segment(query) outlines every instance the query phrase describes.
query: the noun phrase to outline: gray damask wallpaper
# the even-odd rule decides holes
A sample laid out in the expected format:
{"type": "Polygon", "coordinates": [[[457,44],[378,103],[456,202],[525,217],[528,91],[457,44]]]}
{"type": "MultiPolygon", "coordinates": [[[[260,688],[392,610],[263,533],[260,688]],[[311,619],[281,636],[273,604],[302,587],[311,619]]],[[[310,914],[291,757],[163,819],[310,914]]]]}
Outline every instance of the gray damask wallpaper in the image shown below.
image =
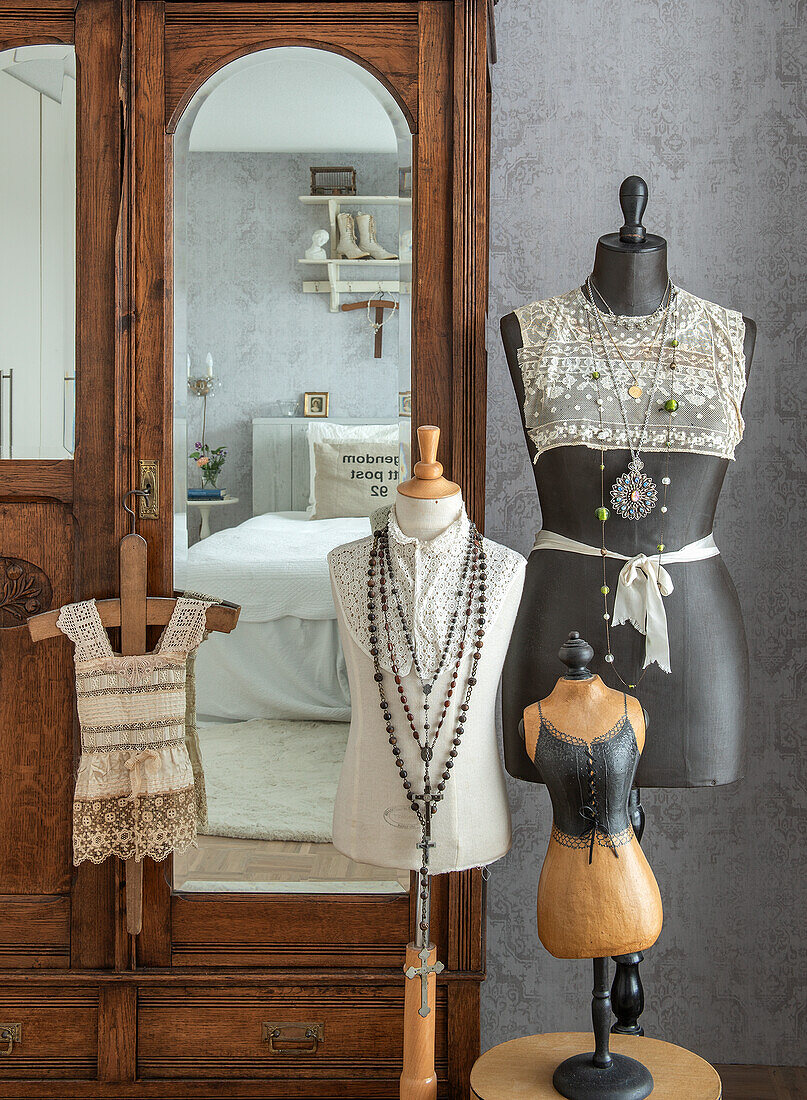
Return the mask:
{"type": "MultiPolygon", "coordinates": [[[[647,1033],[689,1047],[715,1062],[807,1063],[807,771],[804,746],[807,597],[802,574],[807,520],[807,375],[805,371],[807,198],[807,6],[803,0],[632,0],[606,5],[583,0],[505,0],[496,7],[500,60],[494,70],[487,534],[527,553],[539,521],[535,490],[498,334],[498,318],[520,304],[570,289],[589,272],[598,235],[619,228],[618,185],[627,174],[640,173],[651,186],[646,225],[669,238],[672,279],[698,295],[737,308],[758,322],[759,335],[745,407],[746,435],[729,473],[716,520],[716,536],[743,602],[752,662],[749,766],[746,781],[728,788],[644,792],[648,821],[644,845],[665,899],[665,929],[643,965],[648,1005],[643,1019],[647,1033]]],[[[510,780],[515,839],[510,854],[493,868],[488,890],[488,979],[483,988],[483,1046],[531,1032],[588,1028],[591,964],[555,961],[539,944],[535,926],[535,894],[552,818],[546,789],[510,780]]]]}

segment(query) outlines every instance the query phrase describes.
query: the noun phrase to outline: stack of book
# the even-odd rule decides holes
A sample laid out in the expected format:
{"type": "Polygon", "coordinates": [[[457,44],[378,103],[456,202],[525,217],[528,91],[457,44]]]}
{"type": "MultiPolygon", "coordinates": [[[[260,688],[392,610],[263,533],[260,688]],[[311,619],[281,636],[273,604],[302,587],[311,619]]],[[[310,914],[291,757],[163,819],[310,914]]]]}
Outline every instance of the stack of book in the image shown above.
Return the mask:
{"type": "Polygon", "coordinates": [[[221,500],[225,499],[227,490],[213,487],[205,487],[201,488],[189,487],[187,491],[188,500],[206,501],[221,500]]]}

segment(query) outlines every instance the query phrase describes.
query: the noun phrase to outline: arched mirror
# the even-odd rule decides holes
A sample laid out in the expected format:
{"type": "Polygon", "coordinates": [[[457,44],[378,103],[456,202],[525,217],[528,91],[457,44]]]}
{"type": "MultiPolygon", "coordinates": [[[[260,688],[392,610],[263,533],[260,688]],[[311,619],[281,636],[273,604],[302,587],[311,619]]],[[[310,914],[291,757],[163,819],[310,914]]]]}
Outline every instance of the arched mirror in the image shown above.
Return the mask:
{"type": "Polygon", "coordinates": [[[0,459],[72,459],[74,445],[75,336],[76,80],[75,47],[67,45],[35,45],[0,52],[0,141],[4,161],[0,177],[0,329],[0,459]]]}
{"type": "Polygon", "coordinates": [[[196,659],[197,771],[204,776],[205,799],[198,848],[174,859],[174,890],[401,894],[409,890],[409,873],[352,864],[330,843],[332,810],[350,722],[350,696],[326,561],[332,547],[369,535],[371,514],[392,501],[398,479],[408,475],[411,406],[410,353],[412,266],[412,153],[410,129],[394,97],[371,73],[342,55],[306,47],[282,47],[257,52],[226,65],[201,87],[182,115],[174,140],[174,587],[240,603],[241,621],[231,636],[211,636],[196,659]]]}

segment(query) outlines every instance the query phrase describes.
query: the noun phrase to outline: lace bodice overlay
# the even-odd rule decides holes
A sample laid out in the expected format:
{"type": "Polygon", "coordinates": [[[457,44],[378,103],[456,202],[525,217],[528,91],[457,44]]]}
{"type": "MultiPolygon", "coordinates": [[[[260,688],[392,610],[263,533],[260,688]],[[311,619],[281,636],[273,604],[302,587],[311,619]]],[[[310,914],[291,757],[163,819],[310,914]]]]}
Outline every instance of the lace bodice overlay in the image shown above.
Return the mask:
{"type": "MultiPolygon", "coordinates": [[[[425,541],[403,534],[396,520],[394,510],[383,509],[372,518],[376,528],[390,515],[390,552],[394,577],[407,620],[412,624],[415,647],[422,667],[427,674],[437,668],[449,631],[451,613],[456,604],[456,590],[466,552],[470,523],[464,505],[460,516],[437,537],[425,541]]],[[[367,613],[367,570],[373,539],[367,538],[336,548],[329,556],[331,571],[346,623],[354,640],[369,657],[370,646],[367,613]]],[[[483,539],[487,561],[487,617],[493,621],[505,595],[523,560],[514,550],[483,539]]],[[[393,611],[389,620],[400,673],[405,676],[410,670],[412,661],[398,616],[393,611]]],[[[391,672],[388,655],[383,647],[379,662],[386,671],[391,672]]]]}
{"type": "Polygon", "coordinates": [[[185,741],[186,695],[186,663],[204,636],[207,601],[179,599],[154,653],[125,656],[114,654],[94,600],[64,606],[56,623],[75,645],[76,690],[82,745],[74,802],[74,862],[100,862],[112,853],[124,859],[148,855],[157,860],[196,841],[196,808],[193,772],[185,741]]]}
{"type": "MultiPolygon", "coordinates": [[[[537,450],[536,460],[543,451],[560,446],[581,445],[599,449],[628,449],[629,442],[610,372],[602,366],[605,356],[590,304],[579,287],[573,291],[516,309],[524,344],[518,353],[525,391],[524,411],[527,430],[537,450]],[[596,386],[592,380],[592,351],[600,372],[599,389],[603,404],[603,429],[600,433],[596,386]]],[[[741,314],[709,302],[676,287],[673,308],[677,313],[675,391],[678,408],[671,432],[671,449],[731,459],[745,429],[740,407],[745,389],[744,324],[741,314]]],[[[645,393],[640,400],[624,400],[634,442],[638,438],[647,406],[659,347],[652,339],[659,325],[657,315],[644,319],[603,316],[603,320],[645,393]]],[[[663,390],[651,411],[644,449],[651,452],[666,449],[670,418],[661,407],[668,392],[663,390]]],[[[608,350],[618,384],[626,389],[634,379],[610,343],[608,350]]],[[[668,366],[673,350],[665,347],[662,360],[662,384],[667,385],[668,366]]]]}

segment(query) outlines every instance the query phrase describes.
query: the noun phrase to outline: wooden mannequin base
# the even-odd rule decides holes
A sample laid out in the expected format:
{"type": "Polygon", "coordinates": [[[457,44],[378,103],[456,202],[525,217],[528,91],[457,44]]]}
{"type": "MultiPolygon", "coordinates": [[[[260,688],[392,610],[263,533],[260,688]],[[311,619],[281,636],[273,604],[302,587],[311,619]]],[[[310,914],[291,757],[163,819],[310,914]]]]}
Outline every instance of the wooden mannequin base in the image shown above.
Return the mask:
{"type": "MultiPolygon", "coordinates": [[[[484,1053],[474,1065],[470,1079],[471,1097],[477,1100],[558,1100],[559,1095],[552,1083],[554,1071],[566,1058],[593,1050],[593,1038],[591,1032],[545,1034],[524,1037],[501,1044],[484,1053]]],[[[649,1038],[613,1034],[611,1038],[611,1051],[639,1060],[651,1071],[655,1084],[650,1100],[720,1100],[722,1088],[719,1076],[710,1064],[693,1053],[675,1045],[649,1038]]]]}

